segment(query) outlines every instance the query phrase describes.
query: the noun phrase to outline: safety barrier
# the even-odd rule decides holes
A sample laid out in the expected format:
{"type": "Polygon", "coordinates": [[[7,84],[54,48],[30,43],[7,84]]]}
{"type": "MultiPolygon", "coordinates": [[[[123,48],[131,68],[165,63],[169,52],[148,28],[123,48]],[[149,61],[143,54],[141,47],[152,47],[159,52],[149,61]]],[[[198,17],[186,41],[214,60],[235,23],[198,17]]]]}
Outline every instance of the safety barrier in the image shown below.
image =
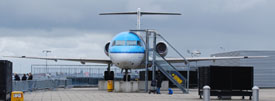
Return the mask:
{"type": "MultiPolygon", "coordinates": [[[[100,80],[104,80],[104,78],[89,77],[68,77],[66,78],[72,81],[72,85],[75,87],[85,87],[94,86],[98,86],[98,81],[100,80]]],[[[117,80],[116,78],[115,80],[117,80]]]]}
{"type": "Polygon", "coordinates": [[[38,90],[49,89],[53,89],[62,87],[64,88],[71,87],[72,85],[72,81],[68,79],[63,79],[65,80],[36,80],[20,81],[13,81],[12,90],[15,91],[25,91],[23,92],[28,91],[38,90]]]}

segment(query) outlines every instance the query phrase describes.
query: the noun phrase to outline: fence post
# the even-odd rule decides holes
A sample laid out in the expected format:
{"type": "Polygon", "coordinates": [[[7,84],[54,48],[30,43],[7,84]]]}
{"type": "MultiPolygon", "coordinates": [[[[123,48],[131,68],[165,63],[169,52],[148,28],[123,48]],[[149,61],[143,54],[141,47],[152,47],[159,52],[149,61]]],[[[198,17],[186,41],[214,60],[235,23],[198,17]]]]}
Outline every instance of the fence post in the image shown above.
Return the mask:
{"type": "Polygon", "coordinates": [[[259,87],[255,86],[252,88],[252,101],[259,101],[259,87]]]}
{"type": "Polygon", "coordinates": [[[210,101],[210,87],[207,85],[203,87],[203,101],[210,101]]]}

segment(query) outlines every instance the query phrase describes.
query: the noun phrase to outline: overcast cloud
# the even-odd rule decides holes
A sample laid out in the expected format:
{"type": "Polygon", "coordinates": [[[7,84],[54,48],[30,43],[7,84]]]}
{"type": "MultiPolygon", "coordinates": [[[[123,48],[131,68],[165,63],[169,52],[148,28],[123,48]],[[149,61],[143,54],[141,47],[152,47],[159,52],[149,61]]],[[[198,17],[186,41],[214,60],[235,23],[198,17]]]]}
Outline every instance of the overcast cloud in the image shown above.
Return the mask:
{"type": "MultiPolygon", "coordinates": [[[[241,50],[275,50],[274,42],[275,34],[274,28],[275,24],[275,1],[273,0],[135,0],[116,0],[112,1],[108,0],[80,0],[76,1],[60,0],[0,0],[0,56],[9,55],[44,56],[42,50],[48,49],[53,51],[48,56],[64,57],[107,58],[104,53],[103,48],[105,44],[116,34],[123,31],[136,28],[136,16],[99,16],[98,14],[102,12],[110,12],[133,11],[139,8],[144,11],[179,12],[185,14],[180,16],[142,16],[142,28],[156,29],[160,33],[185,55],[187,55],[186,50],[200,50],[203,56],[208,56],[213,53],[225,51],[219,47],[223,47],[226,51],[241,50]]],[[[30,72],[30,68],[31,64],[37,64],[46,62],[41,60],[34,60],[16,59],[2,58],[8,59],[14,62],[14,72],[30,72]]],[[[73,61],[68,64],[75,64],[73,61]]]]}

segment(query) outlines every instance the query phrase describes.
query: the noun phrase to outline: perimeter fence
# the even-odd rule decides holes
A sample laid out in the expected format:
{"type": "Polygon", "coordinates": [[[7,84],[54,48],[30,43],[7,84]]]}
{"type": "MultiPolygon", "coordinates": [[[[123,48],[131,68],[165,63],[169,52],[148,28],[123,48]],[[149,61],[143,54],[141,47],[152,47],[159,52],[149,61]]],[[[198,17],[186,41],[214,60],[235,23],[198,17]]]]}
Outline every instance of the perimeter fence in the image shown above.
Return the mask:
{"type": "Polygon", "coordinates": [[[65,88],[71,88],[72,86],[72,80],[68,79],[65,79],[61,80],[35,80],[19,81],[13,81],[12,88],[13,91],[25,91],[23,92],[30,91],[41,90],[48,89],[65,88]]]}

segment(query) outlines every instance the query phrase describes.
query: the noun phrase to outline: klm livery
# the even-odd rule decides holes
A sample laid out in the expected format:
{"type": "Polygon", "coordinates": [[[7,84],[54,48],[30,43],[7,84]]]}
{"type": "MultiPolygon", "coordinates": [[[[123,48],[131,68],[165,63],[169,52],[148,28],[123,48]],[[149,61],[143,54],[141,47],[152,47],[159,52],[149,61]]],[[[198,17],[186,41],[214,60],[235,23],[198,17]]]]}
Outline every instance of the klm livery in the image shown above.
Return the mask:
{"type": "Polygon", "coordinates": [[[138,68],[140,65],[144,60],[144,56],[145,50],[144,43],[137,34],[136,34],[132,32],[122,32],[118,34],[112,39],[112,40],[110,44],[107,44],[110,46],[105,46],[109,48],[107,53],[109,56],[113,64],[114,64],[119,67],[127,69],[131,69],[138,68]]]}

